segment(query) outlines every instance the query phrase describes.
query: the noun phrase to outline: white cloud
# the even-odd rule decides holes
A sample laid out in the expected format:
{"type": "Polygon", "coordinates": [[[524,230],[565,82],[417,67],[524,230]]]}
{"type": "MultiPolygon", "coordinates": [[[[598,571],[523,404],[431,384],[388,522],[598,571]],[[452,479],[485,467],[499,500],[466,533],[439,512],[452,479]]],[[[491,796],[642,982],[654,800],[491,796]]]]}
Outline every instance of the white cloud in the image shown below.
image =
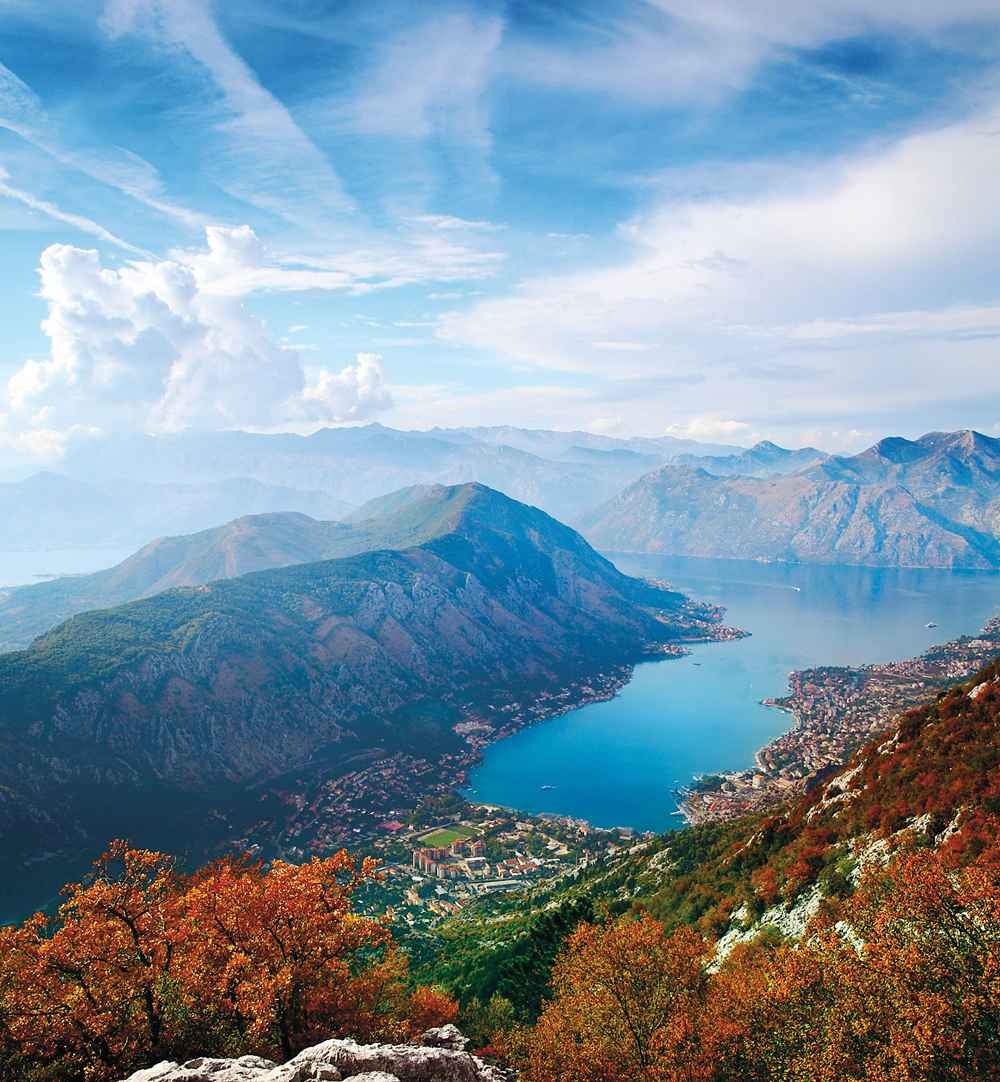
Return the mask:
{"type": "Polygon", "coordinates": [[[1000,239],[1000,110],[989,107],[961,122],[919,132],[844,159],[770,168],[756,176],[757,190],[716,193],[702,200],[666,200],[622,227],[622,236],[633,245],[630,257],[610,266],[524,281],[514,293],[442,314],[438,335],[448,343],[494,353],[530,367],[589,374],[600,379],[667,379],[679,381],[664,404],[670,422],[711,409],[755,423],[783,412],[828,418],[963,401],[974,387],[995,400],[1000,394],[995,368],[1000,282],[995,255],[1000,239]],[[613,349],[613,344],[658,342],[652,351],[613,349]]]}
{"type": "Polygon", "coordinates": [[[414,215],[411,220],[415,222],[438,230],[461,231],[476,231],[495,232],[505,229],[504,225],[485,220],[471,220],[449,215],[433,214],[414,215]]]}
{"type": "Polygon", "coordinates": [[[321,420],[328,417],[340,421],[363,420],[390,407],[392,403],[391,395],[385,385],[381,356],[373,353],[358,353],[355,364],[335,373],[325,369],[306,368],[306,385],[302,393],[300,402],[303,416],[305,420],[321,420]]]}
{"type": "Polygon", "coordinates": [[[607,340],[591,342],[592,348],[599,351],[622,352],[647,352],[654,348],[651,344],[637,341],[607,340]]]}
{"type": "Polygon", "coordinates": [[[503,21],[493,16],[483,17],[466,12],[456,12],[425,20],[397,36],[379,51],[371,70],[366,73],[363,87],[349,107],[350,119],[354,129],[364,134],[420,140],[433,135],[488,150],[491,142],[487,116],[482,98],[503,33],[503,21]]]}
{"type": "Polygon", "coordinates": [[[650,0],[646,2],[625,2],[582,12],[571,45],[541,37],[523,39],[504,50],[504,73],[526,82],[602,95],[610,94],[646,104],[704,102],[745,88],[763,63],[786,56],[789,49],[813,49],[825,43],[878,32],[940,35],[982,22],[995,27],[998,12],[994,0],[957,0],[949,5],[921,0],[813,0],[650,0]]]}
{"type": "Polygon", "coordinates": [[[706,441],[746,441],[752,436],[752,427],[748,422],[705,415],[690,418],[683,423],[667,425],[663,434],[684,438],[706,441]]]}
{"type": "Polygon", "coordinates": [[[359,353],[356,363],[336,369],[302,365],[298,351],[274,342],[237,296],[214,286],[232,279],[237,267],[250,272],[262,253],[251,230],[214,230],[207,250],[160,261],[134,261],[119,269],[104,268],[97,253],[58,243],[45,249],[40,260],[41,294],[49,306],[43,329],[52,343],[48,358],[26,362],[8,381],[0,412],[5,439],[53,446],[81,425],[168,431],[190,426],[214,428],[275,425],[283,422],[339,422],[369,417],[391,405],[379,356],[359,353]]]}

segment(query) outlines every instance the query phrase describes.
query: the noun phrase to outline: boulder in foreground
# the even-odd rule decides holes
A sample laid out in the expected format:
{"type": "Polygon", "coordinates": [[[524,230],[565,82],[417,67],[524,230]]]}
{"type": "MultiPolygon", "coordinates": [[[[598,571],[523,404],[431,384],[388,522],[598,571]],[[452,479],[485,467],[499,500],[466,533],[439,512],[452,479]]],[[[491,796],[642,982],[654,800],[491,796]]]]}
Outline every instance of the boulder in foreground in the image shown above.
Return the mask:
{"type": "Polygon", "coordinates": [[[426,1032],[421,1045],[361,1045],[350,1039],[332,1039],[306,1049],[282,1066],[256,1056],[243,1056],[235,1059],[197,1058],[181,1064],[166,1061],[131,1074],[124,1082],[508,1082],[514,1077],[503,1069],[491,1066],[463,1049],[469,1043],[453,1025],[426,1032]]]}

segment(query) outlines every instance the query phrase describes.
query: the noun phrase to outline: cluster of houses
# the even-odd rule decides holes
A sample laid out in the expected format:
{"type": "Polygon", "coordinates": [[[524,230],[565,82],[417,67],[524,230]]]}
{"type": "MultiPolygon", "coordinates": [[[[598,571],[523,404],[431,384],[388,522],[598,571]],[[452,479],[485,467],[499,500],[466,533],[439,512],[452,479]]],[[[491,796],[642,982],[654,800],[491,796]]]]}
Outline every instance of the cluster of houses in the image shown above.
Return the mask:
{"type": "Polygon", "coordinates": [[[435,847],[431,846],[414,849],[412,855],[412,866],[428,875],[443,879],[450,878],[477,878],[489,874],[489,866],[485,859],[485,844],[480,838],[458,839],[449,846],[435,847]]]}

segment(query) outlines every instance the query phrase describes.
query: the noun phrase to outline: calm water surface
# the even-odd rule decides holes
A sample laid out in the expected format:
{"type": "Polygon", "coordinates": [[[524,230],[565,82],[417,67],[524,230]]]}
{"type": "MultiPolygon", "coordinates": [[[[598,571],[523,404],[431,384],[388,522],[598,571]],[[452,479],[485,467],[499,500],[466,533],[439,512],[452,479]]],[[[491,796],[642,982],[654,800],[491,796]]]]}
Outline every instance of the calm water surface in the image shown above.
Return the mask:
{"type": "Polygon", "coordinates": [[[582,817],[598,825],[660,830],[678,823],[674,790],[699,773],[751,767],[755,750],[788,728],[788,715],[759,705],[759,699],[785,694],[789,671],[821,664],[857,664],[911,657],[932,644],[975,631],[1000,610],[1000,575],[986,573],[774,565],[704,559],[616,556],[615,563],[626,573],[664,578],[689,595],[726,606],[726,621],[753,633],[738,642],[696,645],[690,658],[640,664],[631,683],[613,701],[592,704],[523,731],[490,747],[469,780],[471,798],[534,812],[543,811],[582,817]]]}
{"type": "Polygon", "coordinates": [[[127,548],[119,546],[71,549],[0,551],[0,587],[4,587],[36,583],[57,576],[89,573],[114,566],[135,551],[138,546],[133,545],[127,548]]]}

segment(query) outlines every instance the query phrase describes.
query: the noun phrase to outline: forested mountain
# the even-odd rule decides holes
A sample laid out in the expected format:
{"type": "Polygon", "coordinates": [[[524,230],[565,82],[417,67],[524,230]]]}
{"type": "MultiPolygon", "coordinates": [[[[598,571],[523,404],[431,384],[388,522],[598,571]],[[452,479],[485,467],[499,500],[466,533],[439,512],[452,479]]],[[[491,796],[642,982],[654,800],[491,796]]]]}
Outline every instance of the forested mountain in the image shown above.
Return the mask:
{"type": "MultiPolygon", "coordinates": [[[[363,751],[412,749],[429,759],[465,747],[452,726],[501,695],[522,703],[577,679],[626,663],[678,637],[702,634],[715,615],[675,594],[621,574],[571,529],[481,485],[413,491],[397,498],[392,528],[406,551],[366,551],[356,556],[284,567],[169,591],[121,607],[80,614],[35,641],[29,650],[0,655],[0,830],[6,859],[138,828],[146,816],[163,823],[201,807],[209,819],[251,783],[273,778],[320,755],[334,777],[339,763],[363,751]]],[[[370,547],[377,531],[372,519],[357,528],[370,547]]]]}
{"type": "Polygon", "coordinates": [[[683,555],[894,566],[993,568],[1000,566],[1000,440],[970,431],[928,434],[916,441],[887,438],[857,456],[832,458],[784,477],[715,476],[699,466],[668,465],[650,473],[581,521],[587,536],[604,551],[641,551],[683,555]]]}
{"type": "Polygon", "coordinates": [[[319,521],[299,513],[274,513],[240,518],[219,527],[192,534],[158,538],[113,568],[87,575],[75,575],[0,591],[0,651],[25,647],[38,635],[77,613],[119,605],[181,586],[194,586],[259,570],[337,558],[378,549],[405,549],[426,541],[449,529],[461,514],[462,489],[439,486],[416,486],[372,501],[349,515],[345,522],[319,521]]]}

